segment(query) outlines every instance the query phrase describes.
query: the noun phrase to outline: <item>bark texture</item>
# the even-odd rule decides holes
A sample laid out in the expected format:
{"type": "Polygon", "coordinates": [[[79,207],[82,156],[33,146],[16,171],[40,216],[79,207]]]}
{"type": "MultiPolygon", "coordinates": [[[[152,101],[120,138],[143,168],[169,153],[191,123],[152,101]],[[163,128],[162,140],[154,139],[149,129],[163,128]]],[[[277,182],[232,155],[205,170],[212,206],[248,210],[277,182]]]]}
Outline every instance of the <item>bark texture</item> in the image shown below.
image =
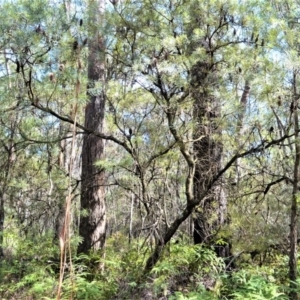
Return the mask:
{"type": "MultiPolygon", "coordinates": [[[[196,161],[194,179],[194,198],[199,204],[195,211],[194,218],[194,231],[193,235],[195,244],[203,243],[208,244],[214,244],[214,239],[226,221],[227,199],[222,184],[221,179],[215,184],[205,198],[201,199],[202,196],[211,184],[214,177],[219,173],[222,168],[222,158],[223,148],[221,140],[221,129],[218,123],[220,115],[221,103],[213,94],[213,89],[217,87],[217,75],[212,64],[202,62],[198,62],[192,69],[192,80],[194,104],[194,120],[195,124],[194,133],[194,153],[196,161]]],[[[219,257],[225,257],[229,256],[229,246],[214,245],[219,257]]]]}
{"type": "Polygon", "coordinates": [[[291,291],[289,297],[294,300],[298,299],[297,286],[296,279],[297,281],[297,227],[298,219],[297,215],[298,207],[297,202],[298,194],[300,157],[299,131],[298,106],[298,96],[296,86],[296,78],[297,80],[296,72],[294,72],[293,83],[294,94],[294,98],[292,104],[292,112],[294,115],[295,144],[295,154],[294,169],[293,188],[291,204],[290,239],[289,269],[289,278],[291,283],[290,285],[291,291]]]}
{"type": "MultiPolygon", "coordinates": [[[[81,207],[84,213],[80,220],[79,233],[83,240],[77,251],[86,253],[91,250],[97,250],[103,248],[105,244],[106,220],[105,197],[105,189],[104,185],[105,181],[104,171],[95,166],[96,162],[103,158],[104,148],[104,141],[100,138],[91,134],[86,134],[83,141],[82,156],[82,176],[81,199],[81,207]]],[[[86,107],[85,114],[85,127],[96,132],[103,132],[104,113],[105,105],[104,82],[104,72],[105,68],[104,63],[104,44],[103,37],[99,34],[100,20],[103,16],[104,4],[104,0],[98,1],[90,1],[90,27],[92,31],[93,38],[89,42],[88,73],[89,87],[88,92],[90,100],[86,107]]]]}

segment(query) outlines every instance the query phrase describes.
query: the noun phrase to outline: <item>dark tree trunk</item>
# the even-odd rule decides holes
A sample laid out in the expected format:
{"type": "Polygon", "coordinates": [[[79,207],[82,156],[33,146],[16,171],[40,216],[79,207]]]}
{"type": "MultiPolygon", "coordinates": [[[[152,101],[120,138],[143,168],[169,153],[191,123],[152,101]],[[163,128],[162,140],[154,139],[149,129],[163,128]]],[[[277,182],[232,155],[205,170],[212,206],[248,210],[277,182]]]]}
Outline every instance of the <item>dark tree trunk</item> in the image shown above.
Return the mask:
{"type": "MultiPolygon", "coordinates": [[[[194,152],[196,160],[194,179],[194,195],[196,202],[199,201],[200,205],[196,208],[194,216],[194,231],[193,236],[195,244],[204,243],[209,245],[214,244],[214,239],[226,221],[227,199],[220,180],[214,185],[207,196],[200,201],[199,197],[203,195],[210,185],[213,178],[218,174],[222,167],[222,157],[223,149],[221,139],[221,130],[218,121],[220,114],[220,101],[215,97],[211,91],[216,87],[217,82],[216,73],[214,70],[214,66],[207,63],[198,62],[192,69],[192,81],[191,83],[194,87],[193,93],[194,103],[194,121],[195,125],[194,134],[194,152]]],[[[215,245],[217,255],[221,257],[229,257],[229,246],[215,245]]]]}
{"type": "Polygon", "coordinates": [[[299,132],[298,107],[298,95],[296,87],[296,81],[297,77],[296,72],[294,72],[293,83],[294,93],[294,98],[292,104],[294,117],[295,143],[295,154],[294,169],[293,188],[291,205],[290,230],[290,243],[289,266],[289,271],[290,287],[291,289],[289,297],[294,300],[298,299],[297,286],[298,286],[296,281],[297,279],[297,227],[298,219],[297,215],[298,207],[298,194],[300,158],[299,132]]]}
{"type": "Polygon", "coordinates": [[[3,242],[4,224],[5,215],[4,206],[4,199],[3,194],[1,191],[0,200],[0,258],[2,258],[4,256],[3,251],[3,242]]]}
{"type": "MultiPolygon", "coordinates": [[[[96,162],[103,158],[104,148],[104,140],[91,134],[86,134],[83,141],[82,156],[82,175],[81,198],[81,207],[83,214],[80,221],[79,230],[79,235],[83,238],[83,242],[78,246],[78,253],[82,252],[86,253],[91,250],[97,250],[103,248],[105,244],[106,226],[105,197],[105,189],[104,185],[105,181],[104,171],[95,166],[96,162]]],[[[86,107],[85,114],[85,127],[96,132],[103,132],[104,112],[105,106],[104,83],[104,42],[99,33],[100,21],[103,16],[104,1],[89,1],[90,17],[90,26],[93,36],[89,42],[88,72],[89,88],[88,92],[90,100],[86,107]],[[96,88],[96,83],[103,85],[96,88]]]]}
{"type": "MultiPolygon", "coordinates": [[[[82,180],[81,203],[81,209],[84,210],[84,215],[81,217],[79,229],[79,233],[83,240],[78,249],[79,252],[87,252],[92,249],[97,250],[103,247],[105,243],[106,217],[105,210],[105,203],[104,199],[105,191],[104,184],[105,180],[104,176],[104,172],[95,166],[95,162],[103,157],[104,145],[103,140],[93,135],[86,135],[83,142],[82,163],[82,180]]],[[[93,97],[86,110],[86,122],[85,126],[95,131],[102,132],[102,124],[97,125],[92,123],[103,122],[104,97],[93,97]]]]}

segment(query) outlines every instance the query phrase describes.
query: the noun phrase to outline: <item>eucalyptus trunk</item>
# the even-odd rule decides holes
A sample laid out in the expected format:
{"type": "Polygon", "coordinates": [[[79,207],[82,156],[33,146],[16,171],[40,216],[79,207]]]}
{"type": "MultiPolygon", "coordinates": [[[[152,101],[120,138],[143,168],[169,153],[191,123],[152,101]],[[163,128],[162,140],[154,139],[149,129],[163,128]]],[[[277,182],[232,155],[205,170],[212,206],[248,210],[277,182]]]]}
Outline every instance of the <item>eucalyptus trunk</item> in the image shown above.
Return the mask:
{"type": "MultiPolygon", "coordinates": [[[[83,240],[77,251],[86,253],[91,250],[95,251],[103,248],[105,244],[106,228],[105,188],[105,175],[103,170],[94,165],[97,161],[103,158],[104,150],[104,140],[92,134],[86,134],[83,139],[82,158],[82,174],[81,197],[81,208],[83,212],[81,218],[79,228],[79,233],[83,240]]],[[[86,107],[85,112],[85,127],[95,132],[101,133],[103,130],[105,103],[104,85],[105,81],[104,75],[105,67],[105,45],[103,37],[100,33],[100,28],[103,20],[105,0],[95,1],[90,0],[89,5],[90,14],[89,25],[91,38],[88,43],[89,50],[88,61],[88,88],[89,102],[86,107]]]]}

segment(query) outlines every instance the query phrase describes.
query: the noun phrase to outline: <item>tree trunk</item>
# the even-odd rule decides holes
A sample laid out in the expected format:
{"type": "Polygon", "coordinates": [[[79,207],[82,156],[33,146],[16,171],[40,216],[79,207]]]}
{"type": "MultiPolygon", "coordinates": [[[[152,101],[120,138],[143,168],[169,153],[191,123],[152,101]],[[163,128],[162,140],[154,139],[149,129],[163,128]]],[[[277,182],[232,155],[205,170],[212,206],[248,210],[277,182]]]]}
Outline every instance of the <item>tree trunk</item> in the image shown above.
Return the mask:
{"type": "MultiPolygon", "coordinates": [[[[246,112],[250,90],[249,82],[246,80],[243,92],[240,101],[240,105],[239,109],[237,125],[236,132],[236,144],[238,147],[238,151],[240,152],[242,148],[243,145],[241,143],[242,138],[244,134],[245,128],[244,123],[244,119],[246,112]]],[[[242,175],[240,163],[240,159],[236,159],[236,170],[235,181],[234,183],[238,186],[239,186],[242,175]]]]}
{"type": "MultiPolygon", "coordinates": [[[[81,198],[81,208],[83,211],[83,215],[80,220],[79,233],[83,240],[77,251],[86,253],[91,250],[97,250],[103,248],[105,244],[106,226],[105,193],[105,189],[104,185],[105,181],[104,171],[95,166],[96,162],[103,158],[104,148],[104,140],[91,134],[86,134],[83,141],[82,156],[82,175],[81,198]]],[[[104,85],[104,67],[105,43],[99,32],[100,21],[104,11],[104,1],[100,0],[99,2],[90,0],[89,4],[90,14],[90,28],[92,37],[89,42],[88,71],[88,92],[90,100],[86,107],[85,114],[85,127],[96,132],[103,132],[105,102],[104,85]]]]}
{"type": "Polygon", "coordinates": [[[291,206],[290,236],[290,244],[289,267],[289,278],[291,283],[290,286],[291,290],[289,296],[291,300],[298,300],[298,295],[296,290],[297,286],[296,279],[297,281],[297,218],[297,212],[298,208],[297,201],[299,175],[300,157],[299,132],[298,107],[298,97],[296,87],[296,72],[294,72],[293,83],[294,93],[294,97],[292,105],[292,111],[294,115],[295,144],[295,154],[294,171],[293,186],[291,206]]]}
{"type": "Polygon", "coordinates": [[[3,251],[3,243],[4,225],[5,214],[4,207],[4,198],[2,193],[1,191],[0,200],[0,259],[4,256],[3,251]]]}
{"type": "MultiPolygon", "coordinates": [[[[196,201],[200,203],[195,211],[194,220],[194,229],[193,236],[195,244],[203,243],[208,244],[214,244],[214,240],[219,231],[226,221],[227,199],[221,181],[214,185],[207,196],[200,202],[199,198],[204,194],[213,179],[222,167],[222,157],[223,149],[221,141],[221,131],[217,121],[220,116],[220,103],[211,92],[216,86],[217,82],[216,73],[214,66],[208,63],[199,62],[192,68],[192,81],[191,83],[194,87],[193,95],[194,101],[194,121],[195,125],[194,132],[194,143],[193,148],[196,161],[194,179],[194,196],[196,201]]],[[[219,257],[229,257],[229,246],[215,245],[215,249],[219,257]]]]}

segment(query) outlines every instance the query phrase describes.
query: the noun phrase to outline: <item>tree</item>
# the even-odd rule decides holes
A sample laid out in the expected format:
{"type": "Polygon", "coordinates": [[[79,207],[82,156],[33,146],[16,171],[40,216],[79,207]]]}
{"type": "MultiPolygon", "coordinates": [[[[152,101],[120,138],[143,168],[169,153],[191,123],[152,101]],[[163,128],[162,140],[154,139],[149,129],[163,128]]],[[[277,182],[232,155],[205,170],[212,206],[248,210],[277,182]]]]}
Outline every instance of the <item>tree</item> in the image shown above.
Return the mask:
{"type": "Polygon", "coordinates": [[[299,139],[299,130],[298,107],[297,84],[297,79],[298,71],[293,71],[293,89],[292,112],[294,121],[295,141],[295,160],[294,165],[293,188],[291,205],[290,228],[290,245],[289,268],[289,278],[291,281],[291,286],[290,299],[298,299],[298,293],[296,292],[297,286],[295,283],[297,279],[297,235],[298,230],[297,225],[297,216],[298,208],[297,201],[299,186],[298,188],[299,180],[300,152],[299,139]]]}
{"type": "Polygon", "coordinates": [[[15,3],[10,6],[3,4],[3,8],[7,13],[1,26],[1,32],[3,37],[1,49],[4,59],[0,64],[6,68],[2,79],[3,89],[1,94],[6,100],[2,102],[3,115],[2,120],[3,131],[2,142],[10,158],[7,160],[6,173],[2,191],[1,214],[4,220],[4,212],[9,212],[9,217],[13,216],[21,228],[21,232],[27,234],[30,228],[36,228],[38,233],[45,233],[45,231],[53,229],[53,221],[52,216],[56,214],[56,203],[60,197],[59,193],[53,192],[57,177],[53,179],[52,175],[56,173],[52,168],[55,160],[56,147],[53,141],[57,139],[57,134],[52,131],[55,126],[55,121],[44,112],[36,112],[34,107],[38,106],[38,101],[44,108],[49,106],[49,99],[54,95],[53,91],[56,87],[54,83],[53,73],[48,73],[55,65],[48,56],[51,50],[52,45],[58,41],[56,30],[63,32],[62,27],[62,22],[57,22],[60,18],[61,10],[56,10],[55,15],[45,2],[35,3],[25,2],[19,5],[15,3]],[[38,178],[33,174],[40,170],[38,178]],[[8,32],[12,32],[11,37],[7,37],[8,32]],[[26,33],[26,39],[21,38],[26,33]]]}
{"type": "MultiPolygon", "coordinates": [[[[220,224],[225,224],[226,200],[222,191],[226,178],[238,160],[252,155],[264,157],[271,148],[287,138],[285,134],[277,140],[269,141],[265,139],[266,131],[262,131],[258,121],[247,119],[247,127],[258,128],[253,136],[251,130],[244,135],[239,143],[233,142],[233,150],[223,153],[221,139],[229,146],[228,142],[231,138],[231,132],[236,132],[237,124],[234,113],[231,119],[218,111],[224,103],[218,103],[218,98],[223,95],[231,100],[228,90],[233,94],[240,85],[240,79],[250,80],[268,59],[264,54],[265,38],[267,32],[259,29],[259,21],[255,18],[249,20],[250,5],[207,5],[196,2],[190,2],[190,12],[188,17],[185,13],[188,8],[173,4],[162,12],[159,8],[159,3],[144,3],[137,8],[128,5],[119,10],[116,7],[116,16],[120,16],[120,21],[117,25],[117,42],[111,52],[111,56],[118,65],[125,78],[124,87],[128,78],[135,84],[135,89],[144,89],[146,95],[153,96],[158,105],[165,114],[170,135],[181,154],[186,167],[185,195],[186,203],[180,214],[173,215],[159,241],[153,254],[148,260],[146,269],[150,269],[158,259],[163,248],[168,243],[179,227],[192,213],[200,203],[206,203],[208,209],[201,229],[207,231],[199,241],[216,234],[220,224]],[[191,103],[198,109],[191,119],[191,103]],[[136,19],[132,20],[132,15],[139,16],[139,28],[136,27],[136,19]],[[199,185],[197,191],[193,190],[193,179],[199,185]],[[190,139],[192,128],[196,128],[194,138],[190,139]],[[165,41],[161,45],[154,40],[159,38],[165,41]],[[216,193],[223,196],[218,198],[209,196],[216,193]],[[146,26],[144,31],[139,30],[142,25],[146,26]],[[222,208],[218,214],[219,203],[222,208]],[[161,28],[155,27],[158,22],[161,28]],[[151,35],[151,43],[147,37],[151,35]],[[192,154],[191,149],[197,149],[192,154]],[[204,173],[204,178],[198,178],[204,173]],[[198,167],[197,176],[194,175],[198,167]]],[[[265,8],[264,3],[258,10],[262,12],[265,8]]],[[[261,171],[264,165],[259,165],[261,171]]],[[[246,85],[242,83],[241,89],[246,85]]],[[[252,92],[259,94],[257,90],[252,92]]]]}
{"type": "Polygon", "coordinates": [[[78,248],[79,253],[104,248],[106,234],[106,214],[108,218],[108,235],[128,233],[130,246],[147,249],[146,273],[150,271],[163,256],[167,245],[177,242],[180,238],[215,247],[219,256],[228,257],[231,244],[235,255],[229,260],[234,260],[242,253],[261,265],[271,260],[265,253],[272,252],[290,255],[291,299],[295,298],[297,240],[298,154],[298,30],[297,7],[290,1],[208,2],[193,0],[184,3],[141,0],[135,3],[111,1],[106,11],[102,2],[90,1],[88,15],[85,19],[85,8],[76,4],[67,6],[69,18],[60,8],[57,14],[44,3],[23,2],[22,8],[14,7],[18,14],[12,12],[3,18],[3,23],[0,27],[3,38],[1,64],[5,76],[0,78],[2,111],[0,126],[2,148],[0,155],[3,171],[0,175],[0,232],[4,212],[12,218],[27,239],[55,231],[55,238],[61,234],[65,199],[68,199],[67,219],[71,220],[72,208],[77,206],[76,194],[81,182],[81,204],[82,212],[79,229],[83,241],[78,248]],[[79,136],[84,136],[82,151],[82,179],[78,170],[80,156],[70,150],[80,146],[79,136]],[[135,238],[144,240],[135,244],[135,238]],[[88,85],[86,96],[84,85],[88,85]],[[85,105],[85,116],[81,113],[85,105]]]}
{"type": "MultiPolygon", "coordinates": [[[[105,178],[104,171],[98,168],[94,163],[103,158],[104,150],[104,143],[103,139],[92,134],[85,134],[83,142],[82,153],[82,172],[81,195],[81,208],[83,212],[80,220],[79,233],[83,240],[78,247],[78,251],[87,253],[90,250],[98,250],[104,247],[105,242],[106,224],[106,213],[104,196],[105,194],[105,178]]],[[[89,51],[88,60],[88,92],[90,100],[85,109],[85,122],[84,126],[93,132],[102,133],[103,129],[105,105],[105,41],[100,27],[103,23],[104,11],[104,1],[89,1],[89,20],[90,36],[88,44],[89,51]]]]}

